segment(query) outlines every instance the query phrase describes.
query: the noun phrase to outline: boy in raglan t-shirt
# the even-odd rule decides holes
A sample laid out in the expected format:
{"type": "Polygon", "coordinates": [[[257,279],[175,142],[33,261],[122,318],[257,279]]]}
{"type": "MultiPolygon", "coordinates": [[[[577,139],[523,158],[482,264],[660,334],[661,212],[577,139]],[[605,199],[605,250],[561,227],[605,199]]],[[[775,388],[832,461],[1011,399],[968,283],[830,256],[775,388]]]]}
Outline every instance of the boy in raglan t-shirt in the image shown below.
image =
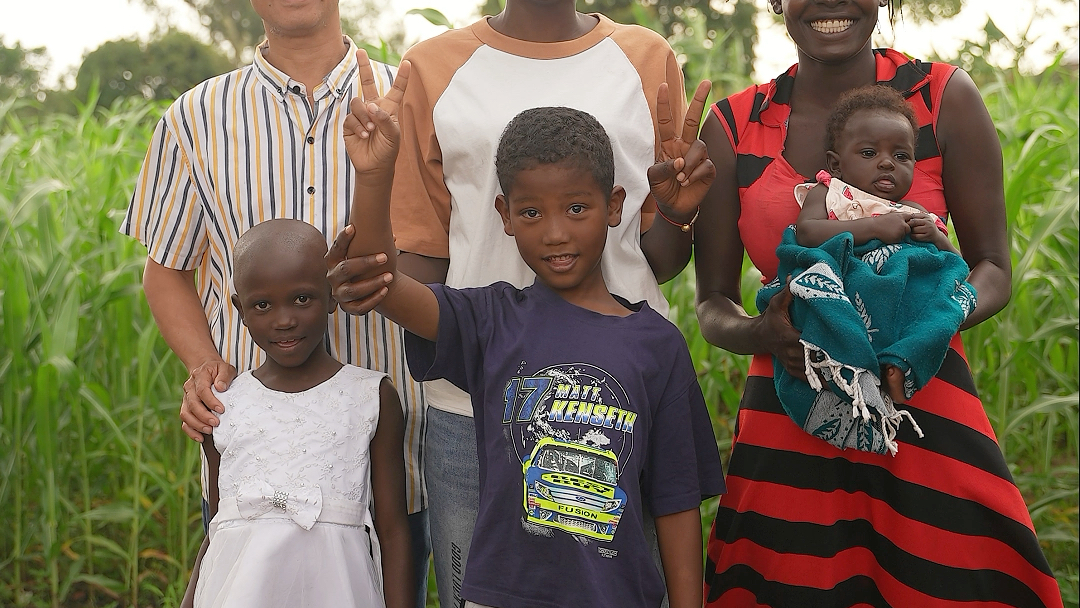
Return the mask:
{"type": "MultiPolygon", "coordinates": [[[[461,596],[473,604],[506,608],[545,606],[659,606],[665,591],[644,534],[642,511],[646,503],[654,517],[672,607],[701,606],[700,500],[724,490],[715,442],[707,426],[693,424],[705,406],[689,354],[679,331],[644,301],[633,304],[609,293],[601,263],[609,227],[620,224],[624,189],[615,185],[611,147],[603,127],[588,114],[567,108],[538,108],[521,113],[506,128],[496,156],[503,193],[495,199],[505,232],[514,237],[519,254],[538,276],[526,290],[501,282],[483,288],[455,289],[439,285],[426,286],[396,272],[378,309],[417,335],[407,346],[413,371],[426,378],[444,377],[470,393],[475,413],[481,484],[479,512],[461,596]]],[[[373,104],[355,104],[347,146],[357,170],[357,189],[351,216],[358,233],[349,254],[390,248],[393,242],[387,204],[396,122],[373,104]]],[[[654,193],[677,209],[694,208],[715,173],[697,141],[689,153],[652,168],[654,193]]]]}

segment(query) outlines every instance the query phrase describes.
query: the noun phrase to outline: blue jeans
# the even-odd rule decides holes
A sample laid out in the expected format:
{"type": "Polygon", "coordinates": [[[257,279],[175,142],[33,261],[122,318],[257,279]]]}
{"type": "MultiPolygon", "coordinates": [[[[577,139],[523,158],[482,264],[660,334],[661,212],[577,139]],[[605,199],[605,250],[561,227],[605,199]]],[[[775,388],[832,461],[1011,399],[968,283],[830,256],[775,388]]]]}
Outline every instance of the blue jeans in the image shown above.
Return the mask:
{"type": "Polygon", "coordinates": [[[428,493],[428,507],[431,543],[440,607],[451,608],[461,606],[460,591],[479,504],[479,475],[474,422],[471,417],[450,413],[430,407],[427,411],[426,433],[424,443],[425,475],[428,493]]]}

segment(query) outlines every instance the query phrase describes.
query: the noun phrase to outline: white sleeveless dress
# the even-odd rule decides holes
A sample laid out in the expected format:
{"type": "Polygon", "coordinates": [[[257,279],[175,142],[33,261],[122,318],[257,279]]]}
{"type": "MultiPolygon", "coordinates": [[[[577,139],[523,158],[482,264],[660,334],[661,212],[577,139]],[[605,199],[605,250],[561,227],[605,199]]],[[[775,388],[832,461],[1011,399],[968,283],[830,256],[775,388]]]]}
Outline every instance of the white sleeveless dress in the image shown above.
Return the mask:
{"type": "Polygon", "coordinates": [[[369,446],[377,426],[379,411],[379,386],[384,374],[346,364],[335,376],[315,387],[299,393],[282,393],[265,388],[249,371],[237,377],[228,391],[218,394],[226,408],[213,439],[221,456],[219,474],[219,508],[209,527],[210,544],[200,570],[195,599],[196,608],[299,607],[383,607],[378,544],[369,509],[371,497],[369,446]]]}

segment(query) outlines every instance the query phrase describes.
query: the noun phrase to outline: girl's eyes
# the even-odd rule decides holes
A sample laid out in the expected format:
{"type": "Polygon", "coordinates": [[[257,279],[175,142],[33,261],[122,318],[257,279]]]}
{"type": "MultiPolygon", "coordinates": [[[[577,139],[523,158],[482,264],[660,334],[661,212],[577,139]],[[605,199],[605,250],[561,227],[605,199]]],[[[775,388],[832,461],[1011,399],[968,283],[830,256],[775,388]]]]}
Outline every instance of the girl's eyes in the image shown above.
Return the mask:
{"type": "Polygon", "coordinates": [[[572,214],[578,214],[583,213],[585,209],[584,205],[580,204],[574,204],[569,207],[569,212],[572,214]]]}
{"type": "Polygon", "coordinates": [[[264,301],[261,301],[254,303],[253,308],[258,311],[265,311],[269,310],[270,306],[269,302],[264,301]]]}
{"type": "Polygon", "coordinates": [[[897,160],[902,161],[906,161],[910,159],[910,155],[905,152],[899,152],[894,155],[897,160]]]}
{"type": "Polygon", "coordinates": [[[301,295],[297,296],[296,301],[299,304],[306,304],[311,301],[311,297],[307,295],[301,295]]]}
{"type": "Polygon", "coordinates": [[[872,158],[876,155],[876,151],[872,149],[865,149],[860,152],[862,157],[867,158],[872,158]]]}
{"type": "Polygon", "coordinates": [[[530,208],[522,211],[521,214],[523,217],[530,218],[538,218],[540,215],[539,211],[535,209],[530,208]]]}

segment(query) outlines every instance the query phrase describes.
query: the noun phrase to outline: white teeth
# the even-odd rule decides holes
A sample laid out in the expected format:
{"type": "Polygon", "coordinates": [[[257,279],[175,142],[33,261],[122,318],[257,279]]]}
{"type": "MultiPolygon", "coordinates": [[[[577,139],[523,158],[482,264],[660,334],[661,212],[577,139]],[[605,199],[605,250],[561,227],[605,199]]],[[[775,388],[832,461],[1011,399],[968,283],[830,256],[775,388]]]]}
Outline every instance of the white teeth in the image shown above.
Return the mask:
{"type": "Polygon", "coordinates": [[[851,19],[829,19],[827,20],[820,20],[812,21],[810,25],[817,32],[828,34],[832,34],[841,32],[849,28],[855,21],[851,19]]]}

